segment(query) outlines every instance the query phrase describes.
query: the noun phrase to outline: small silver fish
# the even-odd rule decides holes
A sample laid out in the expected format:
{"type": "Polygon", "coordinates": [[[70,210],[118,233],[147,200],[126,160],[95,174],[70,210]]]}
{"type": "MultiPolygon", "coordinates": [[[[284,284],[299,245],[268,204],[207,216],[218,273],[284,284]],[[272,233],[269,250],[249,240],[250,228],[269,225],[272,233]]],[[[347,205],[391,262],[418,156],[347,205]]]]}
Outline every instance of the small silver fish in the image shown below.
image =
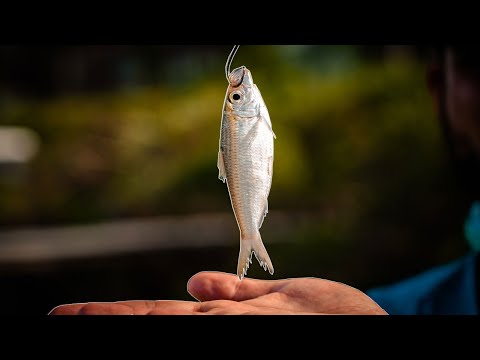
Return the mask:
{"type": "Polygon", "coordinates": [[[219,179],[226,182],[232,206],[240,232],[240,248],[237,269],[237,274],[240,280],[246,275],[249,265],[252,261],[252,253],[254,253],[261,266],[273,274],[273,265],[262,241],[260,231],[263,221],[268,212],[268,198],[271,187],[273,171],[274,147],[274,134],[269,114],[258,87],[254,83],[251,73],[244,65],[226,74],[229,84],[224,102],[221,125],[218,159],[219,179]]]}

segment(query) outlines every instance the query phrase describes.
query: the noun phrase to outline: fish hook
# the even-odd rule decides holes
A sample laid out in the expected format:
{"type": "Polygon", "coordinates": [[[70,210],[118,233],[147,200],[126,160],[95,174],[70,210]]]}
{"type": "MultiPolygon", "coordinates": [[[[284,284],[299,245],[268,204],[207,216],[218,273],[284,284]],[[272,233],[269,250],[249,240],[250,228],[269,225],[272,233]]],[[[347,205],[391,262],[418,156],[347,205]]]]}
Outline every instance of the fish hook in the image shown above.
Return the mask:
{"type": "Polygon", "coordinates": [[[233,61],[233,59],[237,52],[240,45],[235,45],[229,55],[226,63],[225,70],[227,81],[229,81],[230,67],[233,61]]]}

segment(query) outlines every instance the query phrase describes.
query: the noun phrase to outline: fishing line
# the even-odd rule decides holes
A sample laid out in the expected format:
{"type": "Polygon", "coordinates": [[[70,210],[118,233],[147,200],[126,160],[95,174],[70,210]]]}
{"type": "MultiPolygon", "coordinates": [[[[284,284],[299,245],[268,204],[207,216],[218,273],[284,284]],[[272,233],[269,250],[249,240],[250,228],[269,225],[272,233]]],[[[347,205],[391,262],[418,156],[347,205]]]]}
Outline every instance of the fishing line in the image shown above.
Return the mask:
{"type": "Polygon", "coordinates": [[[229,55],[226,63],[225,69],[227,81],[229,81],[230,68],[233,61],[234,56],[235,56],[238,49],[240,45],[235,45],[229,55]]]}

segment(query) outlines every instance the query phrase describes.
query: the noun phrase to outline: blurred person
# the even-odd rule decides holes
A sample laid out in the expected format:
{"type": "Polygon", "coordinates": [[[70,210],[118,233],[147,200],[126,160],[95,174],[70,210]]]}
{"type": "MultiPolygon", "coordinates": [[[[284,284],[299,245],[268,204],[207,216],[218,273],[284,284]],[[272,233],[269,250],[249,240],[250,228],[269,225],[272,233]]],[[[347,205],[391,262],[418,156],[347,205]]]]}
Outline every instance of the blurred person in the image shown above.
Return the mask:
{"type": "Polygon", "coordinates": [[[244,278],[241,282],[236,275],[216,272],[201,272],[193,276],[187,284],[187,290],[197,301],[162,300],[158,301],[125,301],[106,303],[93,303],[61,305],[52,310],[50,314],[58,315],[63,314],[373,314],[466,314],[478,314],[479,275],[480,225],[480,53],[475,47],[463,46],[444,46],[436,48],[427,72],[427,83],[453,162],[453,166],[462,187],[472,206],[465,223],[465,237],[472,250],[455,261],[436,267],[397,283],[369,290],[366,293],[342,283],[316,278],[297,278],[278,280],[263,280],[244,278]]]}

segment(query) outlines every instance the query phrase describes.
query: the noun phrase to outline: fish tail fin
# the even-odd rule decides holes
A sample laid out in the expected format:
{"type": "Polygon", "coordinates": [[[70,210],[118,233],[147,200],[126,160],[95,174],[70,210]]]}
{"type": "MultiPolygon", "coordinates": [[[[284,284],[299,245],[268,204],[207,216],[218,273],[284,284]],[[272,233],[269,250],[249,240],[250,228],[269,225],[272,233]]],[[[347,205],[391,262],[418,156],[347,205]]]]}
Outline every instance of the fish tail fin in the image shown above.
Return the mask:
{"type": "Polygon", "coordinates": [[[249,266],[252,262],[252,255],[254,254],[261,266],[266,271],[273,275],[274,269],[272,263],[260,236],[260,232],[258,232],[253,239],[248,239],[241,237],[240,242],[240,249],[238,261],[237,271],[237,275],[241,281],[245,275],[246,276],[249,266]]]}

